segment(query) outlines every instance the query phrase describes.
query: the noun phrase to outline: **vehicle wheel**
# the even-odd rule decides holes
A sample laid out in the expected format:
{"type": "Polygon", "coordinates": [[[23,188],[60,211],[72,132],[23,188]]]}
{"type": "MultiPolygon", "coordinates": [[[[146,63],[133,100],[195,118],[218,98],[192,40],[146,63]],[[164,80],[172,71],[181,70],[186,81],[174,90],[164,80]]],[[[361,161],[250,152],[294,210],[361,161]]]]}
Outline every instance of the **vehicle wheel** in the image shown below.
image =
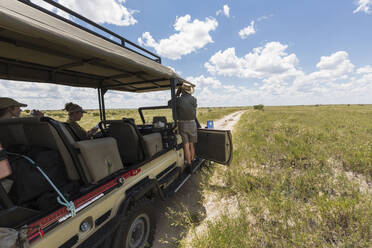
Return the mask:
{"type": "Polygon", "coordinates": [[[139,201],[132,206],[126,213],[124,217],[117,233],[117,238],[120,240],[119,245],[120,248],[138,248],[151,247],[154,238],[156,223],[155,217],[154,213],[152,209],[153,205],[153,201],[148,199],[144,199],[139,201]]]}

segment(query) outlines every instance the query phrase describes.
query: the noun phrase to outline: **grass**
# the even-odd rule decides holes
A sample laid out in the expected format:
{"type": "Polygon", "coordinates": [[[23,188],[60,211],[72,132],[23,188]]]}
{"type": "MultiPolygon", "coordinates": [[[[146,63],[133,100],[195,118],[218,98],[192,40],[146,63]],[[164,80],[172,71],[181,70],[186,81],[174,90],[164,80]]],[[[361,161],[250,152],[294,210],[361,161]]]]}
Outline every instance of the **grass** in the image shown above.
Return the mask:
{"type": "MultiPolygon", "coordinates": [[[[233,107],[223,107],[219,108],[197,108],[197,117],[200,122],[204,127],[207,120],[216,120],[221,118],[226,115],[245,108],[233,107]]],[[[123,117],[130,118],[134,118],[137,124],[141,124],[142,121],[138,112],[137,109],[107,109],[106,112],[106,118],[109,120],[122,119],[123,117]]],[[[100,120],[99,110],[88,110],[84,115],[82,119],[79,124],[87,130],[88,130],[97,124],[100,120]]],[[[152,116],[166,116],[168,121],[171,122],[172,118],[171,109],[161,109],[159,110],[144,110],[143,112],[146,123],[152,123],[152,116]]],[[[67,121],[67,112],[60,110],[54,110],[52,111],[43,111],[46,115],[50,117],[59,121],[67,121]]]]}
{"type": "Polygon", "coordinates": [[[219,194],[220,198],[236,197],[239,201],[237,212],[233,215],[228,206],[221,216],[215,220],[206,222],[206,229],[202,232],[197,233],[194,227],[187,227],[194,234],[191,241],[181,240],[179,247],[217,247],[372,247],[372,205],[371,188],[360,186],[359,181],[372,182],[372,106],[351,106],[307,106],[285,107],[265,107],[265,111],[249,111],[244,114],[234,132],[234,159],[229,169],[223,170],[217,164],[215,171],[225,184],[216,188],[212,175],[206,179],[203,192],[207,194],[211,192],[219,194]]]}

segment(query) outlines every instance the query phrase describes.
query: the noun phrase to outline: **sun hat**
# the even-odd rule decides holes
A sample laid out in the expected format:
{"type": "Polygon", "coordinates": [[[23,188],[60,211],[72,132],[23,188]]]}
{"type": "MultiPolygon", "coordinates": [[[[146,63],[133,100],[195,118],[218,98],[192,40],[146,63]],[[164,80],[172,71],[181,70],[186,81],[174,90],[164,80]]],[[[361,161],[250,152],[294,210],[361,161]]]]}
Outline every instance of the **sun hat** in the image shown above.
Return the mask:
{"type": "Polygon", "coordinates": [[[188,83],[186,83],[184,82],[181,87],[183,91],[191,95],[192,94],[194,93],[194,86],[188,83]]]}
{"type": "Polygon", "coordinates": [[[17,101],[11,98],[5,97],[0,97],[0,109],[4,109],[10,107],[26,107],[27,105],[28,104],[24,104],[17,101]]]}
{"type": "Polygon", "coordinates": [[[68,102],[65,106],[65,110],[69,112],[69,113],[78,112],[87,113],[82,107],[77,104],[75,104],[71,102],[69,104],[68,102]]]}

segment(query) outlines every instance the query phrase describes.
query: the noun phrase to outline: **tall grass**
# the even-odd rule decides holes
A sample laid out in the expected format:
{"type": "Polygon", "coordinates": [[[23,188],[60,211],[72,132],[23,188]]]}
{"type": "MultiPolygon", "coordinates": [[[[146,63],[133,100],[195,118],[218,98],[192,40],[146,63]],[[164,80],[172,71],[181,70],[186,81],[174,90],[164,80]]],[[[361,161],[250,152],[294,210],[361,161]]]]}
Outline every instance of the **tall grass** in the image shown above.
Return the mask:
{"type": "MultiPolygon", "coordinates": [[[[235,196],[239,203],[238,211],[234,214],[227,208],[218,219],[208,222],[206,230],[196,234],[191,242],[192,246],[201,248],[210,247],[372,247],[372,198],[370,189],[361,187],[354,176],[359,175],[369,183],[372,177],[372,106],[333,106],[299,107],[265,107],[265,111],[250,111],[243,116],[234,134],[234,160],[230,168],[220,175],[226,184],[217,190],[211,178],[206,183],[206,189],[227,198],[235,196]]],[[[185,247],[185,242],[181,240],[180,247],[185,247]]]]}

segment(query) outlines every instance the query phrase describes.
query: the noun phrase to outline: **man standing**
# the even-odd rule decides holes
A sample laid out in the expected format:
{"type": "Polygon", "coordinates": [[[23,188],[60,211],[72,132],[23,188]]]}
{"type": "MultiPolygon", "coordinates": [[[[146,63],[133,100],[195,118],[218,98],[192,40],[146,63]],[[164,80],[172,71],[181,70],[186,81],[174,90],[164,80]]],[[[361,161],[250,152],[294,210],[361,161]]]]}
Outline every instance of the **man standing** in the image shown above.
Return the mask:
{"type": "Polygon", "coordinates": [[[186,167],[190,168],[192,160],[196,159],[195,158],[195,149],[194,145],[197,141],[197,137],[196,114],[197,102],[196,98],[191,95],[194,93],[194,86],[188,83],[183,83],[181,87],[177,90],[177,97],[176,104],[177,108],[178,124],[179,132],[182,138],[185,157],[187,163],[186,167]],[[181,97],[179,95],[182,93],[181,97]]]}

